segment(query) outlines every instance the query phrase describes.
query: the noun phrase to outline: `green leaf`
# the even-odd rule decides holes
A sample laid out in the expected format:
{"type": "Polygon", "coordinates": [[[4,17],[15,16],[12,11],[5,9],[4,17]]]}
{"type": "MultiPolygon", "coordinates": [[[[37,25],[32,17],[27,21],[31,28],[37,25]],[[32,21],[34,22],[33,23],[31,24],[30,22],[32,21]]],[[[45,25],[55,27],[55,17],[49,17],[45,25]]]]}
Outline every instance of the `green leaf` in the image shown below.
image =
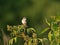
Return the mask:
{"type": "Polygon", "coordinates": [[[27,30],[27,34],[28,33],[32,32],[33,33],[37,31],[33,28],[28,28],[27,30]]]}
{"type": "Polygon", "coordinates": [[[14,37],[15,44],[17,41],[17,37],[14,37]]]}
{"type": "Polygon", "coordinates": [[[42,34],[49,30],[49,28],[50,27],[46,28],[39,33],[42,34]]]}
{"type": "Polygon", "coordinates": [[[9,45],[12,45],[13,43],[13,38],[9,40],[9,45]]]}
{"type": "Polygon", "coordinates": [[[52,38],[51,30],[48,34],[49,41],[51,41],[51,36],[52,38]]]}

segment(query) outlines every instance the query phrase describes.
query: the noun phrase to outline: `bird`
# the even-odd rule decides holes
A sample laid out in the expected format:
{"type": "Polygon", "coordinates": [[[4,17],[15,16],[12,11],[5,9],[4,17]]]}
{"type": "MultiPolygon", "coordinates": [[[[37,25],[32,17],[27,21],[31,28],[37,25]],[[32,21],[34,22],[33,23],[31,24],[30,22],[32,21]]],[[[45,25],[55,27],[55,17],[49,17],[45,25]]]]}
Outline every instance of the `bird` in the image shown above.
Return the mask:
{"type": "Polygon", "coordinates": [[[26,17],[23,17],[21,23],[22,21],[22,26],[23,24],[26,28],[27,27],[27,23],[26,19],[27,21],[26,17]]]}

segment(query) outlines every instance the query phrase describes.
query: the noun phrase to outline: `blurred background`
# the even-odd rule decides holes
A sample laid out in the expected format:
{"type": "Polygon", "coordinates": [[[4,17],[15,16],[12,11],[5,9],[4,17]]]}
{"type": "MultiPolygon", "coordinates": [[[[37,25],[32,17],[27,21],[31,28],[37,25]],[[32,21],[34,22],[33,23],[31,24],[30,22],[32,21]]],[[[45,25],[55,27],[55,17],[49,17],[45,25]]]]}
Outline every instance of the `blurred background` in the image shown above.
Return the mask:
{"type": "MultiPolygon", "coordinates": [[[[9,25],[17,25],[21,24],[21,19],[24,17],[28,18],[27,19],[27,23],[28,27],[32,27],[36,29],[37,31],[38,36],[40,32],[41,31],[45,28],[47,27],[47,25],[45,21],[45,17],[47,17],[49,20],[49,16],[53,15],[60,16],[60,0],[0,0],[0,28],[4,28],[2,29],[6,30],[6,25],[8,24],[9,25]]],[[[46,37],[46,34],[43,36],[42,37],[46,37]]],[[[4,32],[8,33],[6,31],[4,32]]],[[[48,32],[47,31],[47,33],[48,33],[48,32]]],[[[40,37],[42,36],[39,36],[40,37]]]]}

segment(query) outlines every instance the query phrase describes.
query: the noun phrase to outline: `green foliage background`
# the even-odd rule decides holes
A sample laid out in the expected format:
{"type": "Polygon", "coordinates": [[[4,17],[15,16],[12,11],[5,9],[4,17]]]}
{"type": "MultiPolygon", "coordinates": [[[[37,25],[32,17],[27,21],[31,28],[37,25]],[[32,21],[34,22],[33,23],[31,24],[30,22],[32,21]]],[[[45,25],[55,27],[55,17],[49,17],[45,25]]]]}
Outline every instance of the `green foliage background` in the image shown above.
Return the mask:
{"type": "Polygon", "coordinates": [[[47,36],[46,34],[50,31],[47,31],[47,33],[40,35],[40,33],[43,29],[47,27],[47,26],[44,19],[46,16],[49,20],[49,16],[54,15],[58,16],[57,15],[59,16],[60,14],[60,0],[0,0],[0,27],[4,27],[3,28],[6,33],[8,33],[6,30],[6,26],[7,24],[12,25],[17,25],[21,24],[21,19],[24,17],[28,18],[27,19],[28,27],[32,27],[36,29],[37,31],[37,33],[40,38],[44,37],[48,37],[47,36]]]}

